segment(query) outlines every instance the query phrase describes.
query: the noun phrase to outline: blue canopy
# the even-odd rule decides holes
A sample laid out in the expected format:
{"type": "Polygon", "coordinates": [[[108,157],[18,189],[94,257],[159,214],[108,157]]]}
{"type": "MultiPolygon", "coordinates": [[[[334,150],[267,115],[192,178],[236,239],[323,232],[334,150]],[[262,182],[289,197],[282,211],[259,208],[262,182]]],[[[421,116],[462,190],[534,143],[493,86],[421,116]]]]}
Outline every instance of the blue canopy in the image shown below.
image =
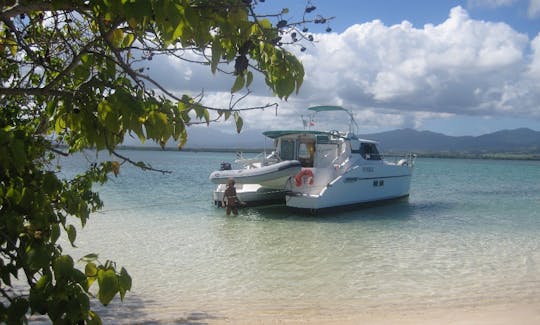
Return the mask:
{"type": "Polygon", "coordinates": [[[273,130],[269,131],[266,131],[262,134],[270,138],[274,139],[282,136],[294,134],[310,134],[314,135],[323,134],[330,134],[329,132],[310,130],[273,130]]]}
{"type": "Polygon", "coordinates": [[[325,105],[323,106],[317,106],[309,107],[308,110],[315,111],[315,112],[328,111],[347,111],[346,109],[340,106],[335,106],[325,105]]]}

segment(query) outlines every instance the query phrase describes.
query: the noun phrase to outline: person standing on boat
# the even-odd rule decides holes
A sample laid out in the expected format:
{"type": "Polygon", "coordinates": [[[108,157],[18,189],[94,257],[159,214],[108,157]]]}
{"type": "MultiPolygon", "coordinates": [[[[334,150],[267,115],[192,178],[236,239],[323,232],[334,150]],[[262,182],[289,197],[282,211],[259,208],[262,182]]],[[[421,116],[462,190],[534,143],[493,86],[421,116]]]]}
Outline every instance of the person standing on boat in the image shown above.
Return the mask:
{"type": "Polygon", "coordinates": [[[234,215],[238,215],[238,211],[239,199],[238,201],[235,185],[235,180],[231,178],[231,179],[228,180],[227,186],[223,196],[222,202],[222,206],[227,208],[226,209],[226,215],[230,215],[231,211],[232,211],[234,215]]]}

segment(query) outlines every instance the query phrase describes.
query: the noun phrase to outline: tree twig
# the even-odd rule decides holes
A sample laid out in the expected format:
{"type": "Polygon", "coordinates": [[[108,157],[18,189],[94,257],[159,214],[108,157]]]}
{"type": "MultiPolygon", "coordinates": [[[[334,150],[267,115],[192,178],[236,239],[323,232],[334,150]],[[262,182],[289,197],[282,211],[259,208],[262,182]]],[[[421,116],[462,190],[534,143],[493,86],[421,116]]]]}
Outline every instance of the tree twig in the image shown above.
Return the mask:
{"type": "Polygon", "coordinates": [[[170,174],[173,172],[171,171],[154,168],[150,166],[143,163],[133,161],[128,157],[122,155],[117,152],[113,149],[109,148],[110,153],[118,158],[122,159],[125,162],[127,162],[135,166],[144,170],[151,171],[159,172],[163,174],[170,174]]]}

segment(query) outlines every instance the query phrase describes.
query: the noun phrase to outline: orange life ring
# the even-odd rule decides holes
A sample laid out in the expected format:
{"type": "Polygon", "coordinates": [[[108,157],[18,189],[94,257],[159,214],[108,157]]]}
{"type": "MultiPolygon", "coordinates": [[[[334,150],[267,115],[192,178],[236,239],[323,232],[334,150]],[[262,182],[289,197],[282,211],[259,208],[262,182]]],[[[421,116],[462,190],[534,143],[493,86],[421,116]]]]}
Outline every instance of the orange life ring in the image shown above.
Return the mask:
{"type": "Polygon", "coordinates": [[[309,182],[308,180],[309,185],[313,185],[314,182],[313,173],[311,169],[303,168],[299,173],[294,176],[295,182],[297,187],[299,187],[303,185],[303,177],[305,176],[309,177],[309,182]]]}

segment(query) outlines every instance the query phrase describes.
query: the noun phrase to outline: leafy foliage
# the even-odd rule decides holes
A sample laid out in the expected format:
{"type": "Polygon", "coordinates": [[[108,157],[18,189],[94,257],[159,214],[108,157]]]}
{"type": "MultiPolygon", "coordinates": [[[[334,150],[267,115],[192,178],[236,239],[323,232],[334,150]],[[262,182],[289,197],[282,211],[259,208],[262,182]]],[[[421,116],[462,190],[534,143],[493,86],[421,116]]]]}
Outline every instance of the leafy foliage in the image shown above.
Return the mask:
{"type": "MultiPolygon", "coordinates": [[[[201,96],[176,95],[153,79],[143,65],[158,56],[166,56],[208,66],[212,73],[223,72],[233,75],[231,94],[249,90],[257,71],[277,97],[286,99],[300,88],[304,74],[302,63],[282,46],[281,35],[299,29],[309,20],[291,24],[283,19],[286,10],[276,15],[257,16],[254,11],[258,1],[234,0],[93,0],[15,1],[2,1],[0,17],[0,173],[0,323],[25,323],[28,314],[46,314],[56,324],[101,323],[99,317],[89,306],[94,291],[97,298],[105,306],[118,294],[122,300],[132,283],[128,272],[111,261],[99,262],[96,254],[89,254],[77,262],[65,254],[58,241],[63,232],[72,246],[76,244],[77,226],[83,227],[92,213],[103,206],[91,185],[105,182],[111,173],[117,176],[120,166],[118,161],[94,164],[85,172],[71,179],[62,179],[57,175],[61,168],[53,164],[57,155],[67,155],[88,148],[104,150],[144,169],[154,169],[141,162],[136,163],[117,153],[114,148],[123,142],[127,135],[157,142],[163,146],[172,137],[181,148],[187,139],[186,127],[195,123],[208,123],[233,116],[238,133],[244,124],[239,111],[271,106],[236,108],[238,101],[228,107],[210,107],[203,105],[201,96]],[[22,293],[14,288],[16,281],[25,285],[22,293]],[[270,20],[278,21],[276,28],[270,20]]],[[[310,38],[295,36],[290,44],[310,38]]],[[[311,4],[304,14],[315,10],[311,4]]]]}

